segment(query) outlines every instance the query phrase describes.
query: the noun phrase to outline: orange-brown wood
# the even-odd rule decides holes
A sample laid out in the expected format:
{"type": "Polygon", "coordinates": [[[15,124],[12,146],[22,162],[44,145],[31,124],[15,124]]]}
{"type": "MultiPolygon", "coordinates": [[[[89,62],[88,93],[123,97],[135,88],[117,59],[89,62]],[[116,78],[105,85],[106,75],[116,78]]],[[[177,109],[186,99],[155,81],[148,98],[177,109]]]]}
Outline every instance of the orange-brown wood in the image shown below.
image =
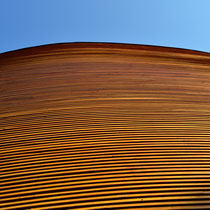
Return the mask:
{"type": "Polygon", "coordinates": [[[0,209],[11,209],[159,209],[210,209],[210,54],[188,50],[170,48],[123,44],[93,43],[72,43],[41,46],[0,54],[0,209]]]}

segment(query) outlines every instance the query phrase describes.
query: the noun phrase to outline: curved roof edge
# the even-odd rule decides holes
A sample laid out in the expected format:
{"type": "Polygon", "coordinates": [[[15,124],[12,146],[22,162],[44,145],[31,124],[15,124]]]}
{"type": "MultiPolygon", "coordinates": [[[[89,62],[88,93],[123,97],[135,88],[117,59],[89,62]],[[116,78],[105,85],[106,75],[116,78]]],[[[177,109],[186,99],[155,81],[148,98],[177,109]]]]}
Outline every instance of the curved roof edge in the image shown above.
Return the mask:
{"type": "Polygon", "coordinates": [[[76,48],[88,48],[92,47],[99,48],[113,48],[118,49],[116,48],[135,50],[141,50],[156,51],[176,53],[199,55],[209,56],[210,54],[210,53],[202,51],[181,48],[171,47],[152,45],[148,45],[125,43],[102,42],[64,42],[62,43],[56,43],[41,45],[23,48],[5,52],[1,53],[0,52],[0,57],[8,55],[15,54],[18,52],[28,53],[35,48],[37,49],[35,50],[47,50],[59,47],[64,49],[73,47],[76,48]]]}

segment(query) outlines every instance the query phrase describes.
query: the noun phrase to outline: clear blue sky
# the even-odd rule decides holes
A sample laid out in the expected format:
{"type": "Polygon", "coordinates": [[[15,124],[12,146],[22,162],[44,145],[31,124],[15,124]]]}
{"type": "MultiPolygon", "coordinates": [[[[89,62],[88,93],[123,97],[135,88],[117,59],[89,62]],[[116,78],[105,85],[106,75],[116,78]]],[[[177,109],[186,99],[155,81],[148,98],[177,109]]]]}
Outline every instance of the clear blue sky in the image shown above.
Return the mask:
{"type": "Polygon", "coordinates": [[[27,47],[52,43],[69,42],[107,42],[130,43],[165,46],[192,49],[210,52],[210,0],[0,0],[0,52],[4,52],[27,47]]]}

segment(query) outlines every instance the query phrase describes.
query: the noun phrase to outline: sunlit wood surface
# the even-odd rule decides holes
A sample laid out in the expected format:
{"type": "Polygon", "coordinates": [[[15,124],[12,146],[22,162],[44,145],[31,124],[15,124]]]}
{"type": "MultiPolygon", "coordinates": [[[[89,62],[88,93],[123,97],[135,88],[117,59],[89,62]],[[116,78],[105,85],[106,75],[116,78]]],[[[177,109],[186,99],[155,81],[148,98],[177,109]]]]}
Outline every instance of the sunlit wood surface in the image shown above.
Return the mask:
{"type": "Polygon", "coordinates": [[[210,54],[187,50],[159,47],[118,44],[85,43],[51,45],[31,48],[0,54],[0,209],[86,209],[153,209],[157,210],[170,209],[210,209],[210,54]]]}

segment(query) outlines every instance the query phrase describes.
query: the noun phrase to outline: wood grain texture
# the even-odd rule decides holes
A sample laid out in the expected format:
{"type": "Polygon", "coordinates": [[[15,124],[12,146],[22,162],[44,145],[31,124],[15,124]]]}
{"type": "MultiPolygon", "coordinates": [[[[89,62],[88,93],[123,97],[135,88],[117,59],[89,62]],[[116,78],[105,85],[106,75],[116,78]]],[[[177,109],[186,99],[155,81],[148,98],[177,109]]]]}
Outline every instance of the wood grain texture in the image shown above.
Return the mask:
{"type": "Polygon", "coordinates": [[[136,45],[95,43],[72,43],[41,46],[0,54],[0,210],[13,209],[154,209],[158,210],[169,209],[210,209],[210,55],[206,53],[180,49],[136,45]]]}

